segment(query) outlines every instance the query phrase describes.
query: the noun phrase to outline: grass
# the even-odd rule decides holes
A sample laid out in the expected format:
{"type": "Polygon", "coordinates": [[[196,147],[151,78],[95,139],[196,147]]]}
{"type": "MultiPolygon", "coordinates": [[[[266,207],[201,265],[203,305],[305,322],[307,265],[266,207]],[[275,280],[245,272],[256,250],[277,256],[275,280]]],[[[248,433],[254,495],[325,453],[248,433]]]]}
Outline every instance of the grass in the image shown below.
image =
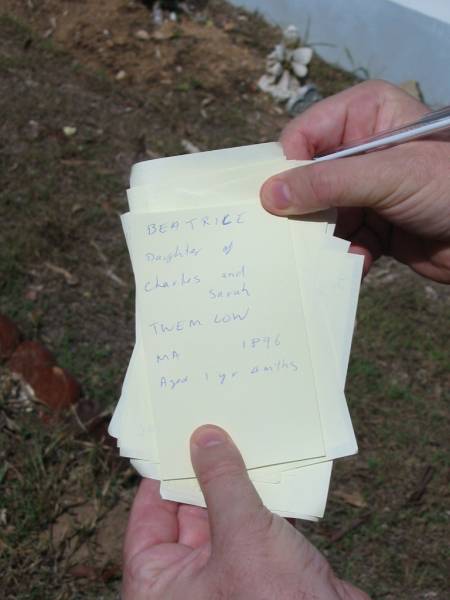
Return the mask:
{"type": "MultiPolygon", "coordinates": [[[[3,477],[1,509],[4,516],[0,558],[2,565],[4,598],[70,598],[70,571],[79,562],[80,548],[84,556],[98,553],[95,565],[101,568],[103,559],[96,549],[95,535],[99,525],[123,493],[127,478],[122,464],[115,461],[107,448],[86,436],[71,416],[53,423],[51,427],[43,427],[35,410],[24,413],[11,404],[11,385],[4,376],[0,380],[8,389],[0,389],[0,414],[7,419],[7,425],[2,434],[3,442],[7,442],[2,453],[3,477]],[[61,521],[80,507],[87,509],[77,523],[75,519],[70,531],[61,534],[61,521]],[[55,590],[55,595],[50,596],[50,590],[55,590]]],[[[105,582],[100,580],[80,581],[78,585],[80,595],[85,589],[89,597],[95,597],[96,592],[105,591],[105,582]]],[[[117,590],[117,576],[108,583],[111,590],[117,590]]]]}
{"type": "Polygon", "coordinates": [[[319,526],[325,536],[314,538],[318,545],[326,548],[332,561],[348,579],[358,582],[374,598],[423,598],[427,592],[434,598],[445,598],[447,554],[440,538],[449,525],[447,480],[448,452],[445,446],[450,426],[447,413],[449,362],[445,314],[448,310],[448,291],[437,285],[438,297],[431,303],[426,293],[425,282],[399,268],[397,285],[383,285],[370,278],[363,288],[348,380],[348,398],[354,425],[361,445],[358,459],[337,464],[335,485],[356,484],[368,504],[368,508],[348,509],[336,505],[332,492],[328,521],[319,526]],[[344,529],[365,513],[368,517],[361,525],[347,533],[336,546],[330,546],[327,539],[335,528],[344,529]],[[424,472],[432,473],[430,479],[422,489],[424,472]]]}

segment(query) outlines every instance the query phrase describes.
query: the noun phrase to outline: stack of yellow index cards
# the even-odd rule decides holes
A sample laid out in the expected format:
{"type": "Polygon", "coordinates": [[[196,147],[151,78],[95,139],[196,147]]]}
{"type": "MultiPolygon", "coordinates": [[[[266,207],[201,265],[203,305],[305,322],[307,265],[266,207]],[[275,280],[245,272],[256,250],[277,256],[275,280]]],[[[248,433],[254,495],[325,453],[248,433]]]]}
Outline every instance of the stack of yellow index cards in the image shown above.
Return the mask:
{"type": "Polygon", "coordinates": [[[133,166],[128,194],[130,211],[121,217],[134,273],[136,288],[136,341],[119,400],[109,428],[120,449],[142,476],[159,479],[162,498],[203,506],[204,500],[190,463],[189,438],[198,425],[215,424],[224,428],[239,447],[251,478],[266,506],[279,515],[314,520],[324,515],[333,460],[358,451],[344,395],[344,389],[362,270],[362,257],[348,253],[349,243],[334,237],[333,211],[298,219],[279,218],[266,212],[259,202],[260,185],[273,174],[308,163],[286,160],[280,144],[269,143],[147,161],[133,166]]]}

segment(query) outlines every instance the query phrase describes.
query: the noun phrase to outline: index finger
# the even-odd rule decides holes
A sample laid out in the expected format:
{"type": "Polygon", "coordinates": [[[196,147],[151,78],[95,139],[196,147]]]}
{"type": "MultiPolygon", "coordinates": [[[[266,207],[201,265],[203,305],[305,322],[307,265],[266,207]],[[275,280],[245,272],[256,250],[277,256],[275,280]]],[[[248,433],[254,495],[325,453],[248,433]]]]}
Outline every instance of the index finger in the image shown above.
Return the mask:
{"type": "Polygon", "coordinates": [[[426,106],[396,86],[382,81],[367,81],[328,98],[316,104],[288,124],[280,136],[287,159],[309,159],[318,153],[327,151],[347,142],[365,138],[381,131],[393,128],[417,119],[428,111],[426,106]]]}

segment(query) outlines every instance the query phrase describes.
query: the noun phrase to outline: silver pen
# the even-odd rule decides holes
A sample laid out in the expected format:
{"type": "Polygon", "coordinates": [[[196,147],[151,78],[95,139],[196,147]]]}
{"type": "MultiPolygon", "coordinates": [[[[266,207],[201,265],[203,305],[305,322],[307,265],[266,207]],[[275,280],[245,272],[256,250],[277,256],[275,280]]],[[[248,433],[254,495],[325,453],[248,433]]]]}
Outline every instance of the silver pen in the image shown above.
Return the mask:
{"type": "Polygon", "coordinates": [[[314,162],[320,162],[359,154],[381,149],[430,135],[439,132],[450,129],[450,106],[428,113],[417,121],[406,124],[398,128],[384,131],[365,139],[353,141],[323,153],[317,154],[314,158],[314,162]]]}

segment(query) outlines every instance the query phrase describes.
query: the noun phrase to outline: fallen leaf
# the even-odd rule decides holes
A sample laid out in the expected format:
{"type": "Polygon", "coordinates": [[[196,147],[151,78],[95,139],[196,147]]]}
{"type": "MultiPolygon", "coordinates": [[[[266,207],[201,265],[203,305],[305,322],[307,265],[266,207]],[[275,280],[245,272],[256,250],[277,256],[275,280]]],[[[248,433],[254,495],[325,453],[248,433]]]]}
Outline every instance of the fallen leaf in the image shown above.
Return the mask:
{"type": "Polygon", "coordinates": [[[52,353],[47,348],[37,341],[32,340],[28,340],[21,343],[16,349],[9,360],[7,365],[12,372],[21,376],[27,383],[32,384],[34,380],[34,376],[37,371],[45,367],[51,367],[56,364],[56,360],[52,353]]]}
{"type": "Polygon", "coordinates": [[[368,506],[366,502],[360,493],[356,491],[352,492],[347,492],[343,490],[335,490],[334,495],[348,504],[355,507],[360,508],[364,508],[368,506]]]}
{"type": "Polygon", "coordinates": [[[56,366],[39,368],[35,373],[31,384],[34,392],[39,401],[55,412],[66,409],[77,402],[80,396],[81,390],[80,385],[74,377],[63,368],[56,366]]]}

